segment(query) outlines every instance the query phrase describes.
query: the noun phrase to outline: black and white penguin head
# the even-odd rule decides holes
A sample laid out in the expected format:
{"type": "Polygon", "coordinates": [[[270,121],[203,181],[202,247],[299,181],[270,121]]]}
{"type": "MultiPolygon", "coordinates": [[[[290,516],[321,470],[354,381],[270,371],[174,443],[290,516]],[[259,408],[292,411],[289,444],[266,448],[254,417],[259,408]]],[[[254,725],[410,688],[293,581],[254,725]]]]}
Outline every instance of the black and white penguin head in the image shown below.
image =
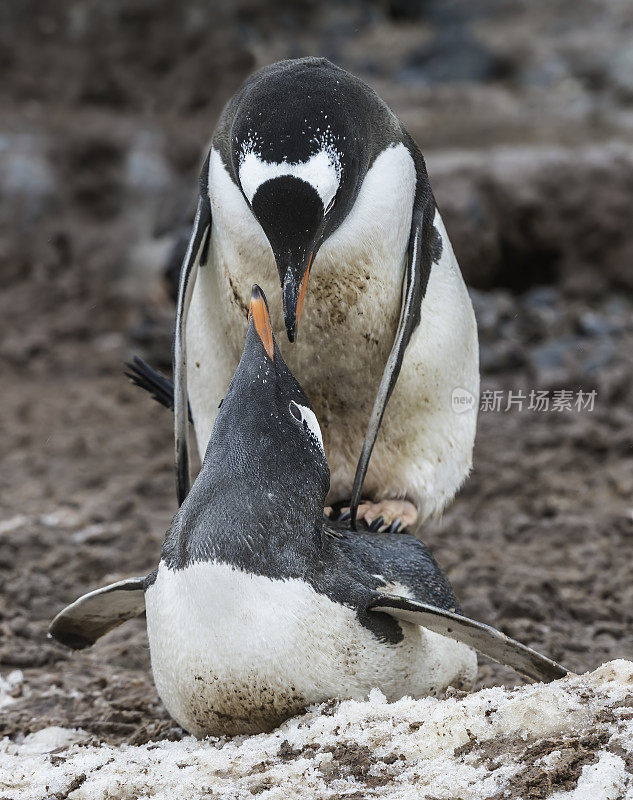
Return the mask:
{"type": "Polygon", "coordinates": [[[281,62],[264,73],[256,73],[245,85],[236,98],[236,108],[230,134],[230,157],[233,173],[252,211],[266,234],[274,254],[281,282],[285,323],[289,340],[294,341],[302,310],[310,268],[321,245],[338,227],[352,208],[367,167],[368,149],[363,132],[363,124],[346,88],[351,76],[324,59],[301,59],[294,61],[281,62]]]}
{"type": "Polygon", "coordinates": [[[325,497],[329,489],[329,473],[320,427],[309,400],[285,363],[277,346],[272,332],[265,295],[258,286],[253,286],[247,334],[242,357],[218,413],[205,457],[204,471],[225,483],[229,482],[244,502],[257,496],[260,507],[277,508],[288,514],[288,507],[302,505],[300,516],[321,519],[325,497]]]}

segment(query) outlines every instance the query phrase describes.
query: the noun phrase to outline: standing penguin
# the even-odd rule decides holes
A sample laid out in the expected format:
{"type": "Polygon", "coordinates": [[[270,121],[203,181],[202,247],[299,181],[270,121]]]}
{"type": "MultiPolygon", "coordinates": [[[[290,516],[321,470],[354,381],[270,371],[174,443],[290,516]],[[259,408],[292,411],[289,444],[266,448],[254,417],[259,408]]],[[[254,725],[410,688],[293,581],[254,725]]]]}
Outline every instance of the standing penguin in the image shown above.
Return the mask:
{"type": "Polygon", "coordinates": [[[448,686],[470,689],[477,673],[476,649],[532,679],[549,680],[566,675],[565,668],[485,625],[462,616],[450,583],[423,543],[409,535],[350,531],[346,526],[324,522],[323,505],[330,485],[320,426],[309,400],[288,369],[275,342],[264,296],[256,286],[252,295],[246,340],[241,360],[218,413],[200,473],[166,535],[159,567],[146,578],[131,578],[87,594],[59,613],[50,625],[51,635],[72,648],[84,648],[125,620],[146,612],[152,668],[157,689],[170,714],[195,736],[252,733],[270,729],[309,705],[333,698],[364,699],[373,687],[379,687],[389,700],[440,693],[448,686]]]}
{"type": "Polygon", "coordinates": [[[396,116],[368,85],[325,59],[305,58],[276,63],[253,74],[227,105],[220,117],[201,176],[197,216],[180,277],[175,346],[175,417],[178,496],[182,502],[188,490],[187,399],[190,404],[200,454],[205,451],[224,389],[239,360],[251,285],[258,281],[272,299],[272,323],[277,330],[284,324],[292,347],[283,348],[285,357],[312,400],[321,422],[332,475],[329,503],[350,501],[354,515],[363,488],[367,499],[357,514],[384,527],[413,524],[441,511],[462,484],[471,466],[479,385],[477,330],[472,306],[431,190],[422,153],[396,116]],[[472,408],[458,415],[450,402],[455,388],[472,396],[472,408]]]}

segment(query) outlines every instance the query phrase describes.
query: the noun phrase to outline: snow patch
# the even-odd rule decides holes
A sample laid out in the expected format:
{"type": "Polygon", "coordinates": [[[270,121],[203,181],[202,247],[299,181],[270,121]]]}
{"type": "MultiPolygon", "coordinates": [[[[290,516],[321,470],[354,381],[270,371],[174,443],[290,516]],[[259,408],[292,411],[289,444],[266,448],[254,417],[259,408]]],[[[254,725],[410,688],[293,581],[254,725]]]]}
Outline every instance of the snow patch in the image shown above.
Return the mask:
{"type": "MultiPolygon", "coordinates": [[[[550,800],[621,800],[625,795],[625,788],[627,784],[627,772],[624,760],[619,756],[603,751],[595,764],[584,766],[576,788],[570,791],[560,792],[551,795],[550,800]]],[[[631,793],[633,788],[629,779],[629,792],[631,793]]],[[[632,795],[627,793],[627,800],[632,795]]],[[[630,772],[628,776],[630,780],[630,772]]]]}
{"type": "Polygon", "coordinates": [[[27,735],[19,745],[8,744],[6,740],[2,743],[6,744],[6,752],[16,755],[33,754],[45,754],[56,753],[66,749],[89,738],[88,734],[80,729],[69,729],[57,726],[51,726],[27,735]]]}
{"type": "Polygon", "coordinates": [[[4,677],[0,675],[0,709],[14,703],[18,697],[23,697],[28,695],[28,689],[24,684],[24,677],[21,670],[13,670],[4,677]]]}
{"type": "Polygon", "coordinates": [[[0,788],[14,800],[33,800],[62,791],[73,800],[131,800],[138,797],[166,800],[206,797],[275,800],[356,796],[406,800],[430,795],[438,800],[457,797],[474,800],[498,794],[508,797],[540,796],[560,800],[606,800],[633,796],[633,780],[625,761],[633,755],[633,662],[614,661],[587,675],[571,676],[550,684],[534,684],[516,689],[490,688],[459,698],[386,701],[382,693],[374,689],[365,702],[324,703],[267,734],[229,739],[166,741],[137,746],[82,745],[83,732],[45,729],[16,744],[5,739],[0,745],[0,788]],[[543,779],[544,793],[535,794],[535,782],[543,779]]]}

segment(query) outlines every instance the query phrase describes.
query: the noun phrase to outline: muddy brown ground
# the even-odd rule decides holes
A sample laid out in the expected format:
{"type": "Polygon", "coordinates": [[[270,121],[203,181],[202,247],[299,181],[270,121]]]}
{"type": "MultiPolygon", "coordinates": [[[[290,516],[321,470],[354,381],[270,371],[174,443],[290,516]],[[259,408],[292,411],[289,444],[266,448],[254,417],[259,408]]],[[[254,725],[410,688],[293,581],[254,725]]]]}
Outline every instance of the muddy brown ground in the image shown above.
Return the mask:
{"type": "MultiPolygon", "coordinates": [[[[96,282],[79,288],[72,270],[53,281],[34,277],[13,283],[3,294],[0,309],[3,368],[1,576],[2,586],[0,663],[3,674],[16,667],[24,671],[24,696],[2,711],[0,734],[16,735],[54,724],[82,727],[107,740],[139,741],[176,733],[155,694],[149,671],[147,643],[142,620],[129,623],[87,652],[73,654],[46,639],[46,625],[58,609],[84,591],[120,577],[147,574],[157,563],[163,534],[175,509],[171,454],[171,415],[126,382],[121,367],[135,346],[124,331],[135,310],[96,282]]],[[[612,352],[608,364],[590,378],[575,366],[540,373],[531,360],[519,367],[504,368],[506,338],[529,323],[538,330],[538,316],[508,294],[476,294],[480,315],[501,313],[493,332],[481,329],[484,355],[492,338],[498,361],[484,381],[484,390],[510,386],[516,392],[531,387],[598,387],[594,411],[481,412],[473,475],[442,521],[428,525],[422,534],[454,582],[465,611],[538,648],[577,671],[590,669],[613,657],[633,658],[632,624],[633,606],[633,416],[631,412],[633,333],[629,306],[616,304],[616,317],[559,298],[563,327],[591,316],[592,325],[610,318],[612,352]],[[504,313],[516,330],[502,336],[504,313]]],[[[482,667],[480,684],[511,683],[514,676],[488,663],[482,667]]],[[[591,352],[593,338],[583,333],[571,348],[572,357],[591,352]]],[[[514,338],[513,345],[528,358],[535,348],[514,338]]]]}
{"type": "MultiPolygon", "coordinates": [[[[27,172],[18,195],[3,171],[0,321],[1,414],[0,419],[0,675],[19,668],[25,675],[14,702],[0,711],[0,734],[14,737],[51,725],[83,727],[100,740],[138,742],[182,733],[169,719],[152,686],[143,620],[132,621],[86,652],[73,654],[46,639],[46,624],[63,605],[90,588],[127,576],[145,574],[155,566],[165,530],[175,510],[170,415],[125,381],[122,362],[138,351],[163,368],[168,362],[172,307],[157,275],[178,226],[186,221],[199,151],[220,102],[255,64],[294,52],[290,43],[306,35],[301,16],[284,21],[283,36],[276,38],[254,9],[231,12],[212,36],[229,30],[228,54],[216,44],[207,49],[183,26],[175,53],[160,39],[174,20],[150,28],[139,57],[133,47],[152,12],[139,2],[125,16],[121,43],[110,30],[111,50],[97,45],[93,28],[56,63],[56,74],[47,76],[44,63],[24,64],[5,23],[0,57],[12,80],[4,85],[7,137],[20,166],[53,164],[50,185],[41,171],[27,172]],[[205,93],[176,94],[179,86],[192,84],[187,72],[223,76],[205,93]]],[[[464,222],[460,257],[474,269],[468,243],[478,252],[492,252],[484,227],[458,214],[475,183],[495,208],[514,209],[521,242],[501,237],[492,249],[505,270],[502,289],[480,280],[474,298],[480,325],[484,390],[515,391],[597,391],[594,411],[482,411],[472,475],[443,520],[427,525],[421,534],[451,577],[466,613],[497,626],[580,672],[613,658],[633,658],[633,307],[623,288],[630,279],[631,262],[622,260],[631,237],[621,222],[626,173],[618,167],[616,189],[605,179],[594,240],[582,249],[570,245],[578,200],[561,212],[567,225],[553,229],[542,219],[528,235],[539,197],[519,202],[476,178],[462,191],[453,171],[445,184],[446,202],[454,201],[454,228],[464,222]],[[574,264],[583,262],[585,282],[573,284],[574,264]],[[514,262],[521,271],[520,287],[507,278],[514,262]],[[618,249],[609,249],[609,274],[599,261],[615,240],[618,249]],[[595,282],[586,279],[588,265],[595,265],[595,282]]],[[[386,92],[415,128],[415,109],[424,101],[431,115],[414,130],[419,137],[434,130],[433,146],[444,145],[468,97],[472,114],[469,143],[478,147],[491,132],[481,105],[497,115],[499,139],[514,142],[522,125],[517,97],[538,91],[501,76],[476,85],[424,84],[416,95],[402,65],[392,64],[393,41],[417,47],[408,21],[386,21],[381,30],[356,5],[359,48],[377,53],[378,67],[332,40],[329,30],[349,30],[349,14],[333,3],[325,24],[311,27],[345,60],[386,92]]],[[[580,40],[568,37],[558,52],[599,76],[578,85],[600,105],[626,95],[626,89],[603,81],[598,66],[582,62],[580,40]]],[[[55,6],[42,3],[33,51],[43,58],[60,23],[55,6]]],[[[483,662],[479,685],[512,684],[515,677],[495,665],[483,662]]],[[[542,102],[544,131],[569,130],[551,98],[542,102]]],[[[602,133],[578,112],[574,135],[594,142],[602,133]]],[[[487,27],[486,42],[503,40],[498,22],[487,27]]],[[[617,102],[606,116],[612,134],[620,119],[617,102]]],[[[462,124],[452,143],[461,147],[468,138],[462,124]]],[[[315,6],[306,2],[300,9],[314,23],[315,6]]]]}

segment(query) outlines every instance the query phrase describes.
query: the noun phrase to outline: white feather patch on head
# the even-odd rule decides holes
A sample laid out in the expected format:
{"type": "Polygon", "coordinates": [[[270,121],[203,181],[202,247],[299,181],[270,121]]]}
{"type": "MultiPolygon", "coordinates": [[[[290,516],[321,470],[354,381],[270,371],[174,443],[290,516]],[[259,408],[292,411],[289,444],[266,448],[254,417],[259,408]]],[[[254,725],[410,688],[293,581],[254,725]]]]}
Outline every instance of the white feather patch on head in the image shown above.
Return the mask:
{"type": "Polygon", "coordinates": [[[292,176],[300,179],[310,184],[320,196],[325,210],[338,191],[340,179],[340,166],[330,151],[323,149],[313,155],[306,162],[292,163],[285,161],[279,163],[263,161],[255,151],[249,151],[243,155],[239,169],[239,177],[242,188],[250,203],[261,184],[271,179],[283,176],[292,176]]]}
{"type": "Polygon", "coordinates": [[[291,403],[301,414],[301,422],[306,424],[308,430],[316,441],[317,441],[323,452],[324,450],[322,435],[319,423],[315,414],[311,409],[292,400],[291,403]]]}

